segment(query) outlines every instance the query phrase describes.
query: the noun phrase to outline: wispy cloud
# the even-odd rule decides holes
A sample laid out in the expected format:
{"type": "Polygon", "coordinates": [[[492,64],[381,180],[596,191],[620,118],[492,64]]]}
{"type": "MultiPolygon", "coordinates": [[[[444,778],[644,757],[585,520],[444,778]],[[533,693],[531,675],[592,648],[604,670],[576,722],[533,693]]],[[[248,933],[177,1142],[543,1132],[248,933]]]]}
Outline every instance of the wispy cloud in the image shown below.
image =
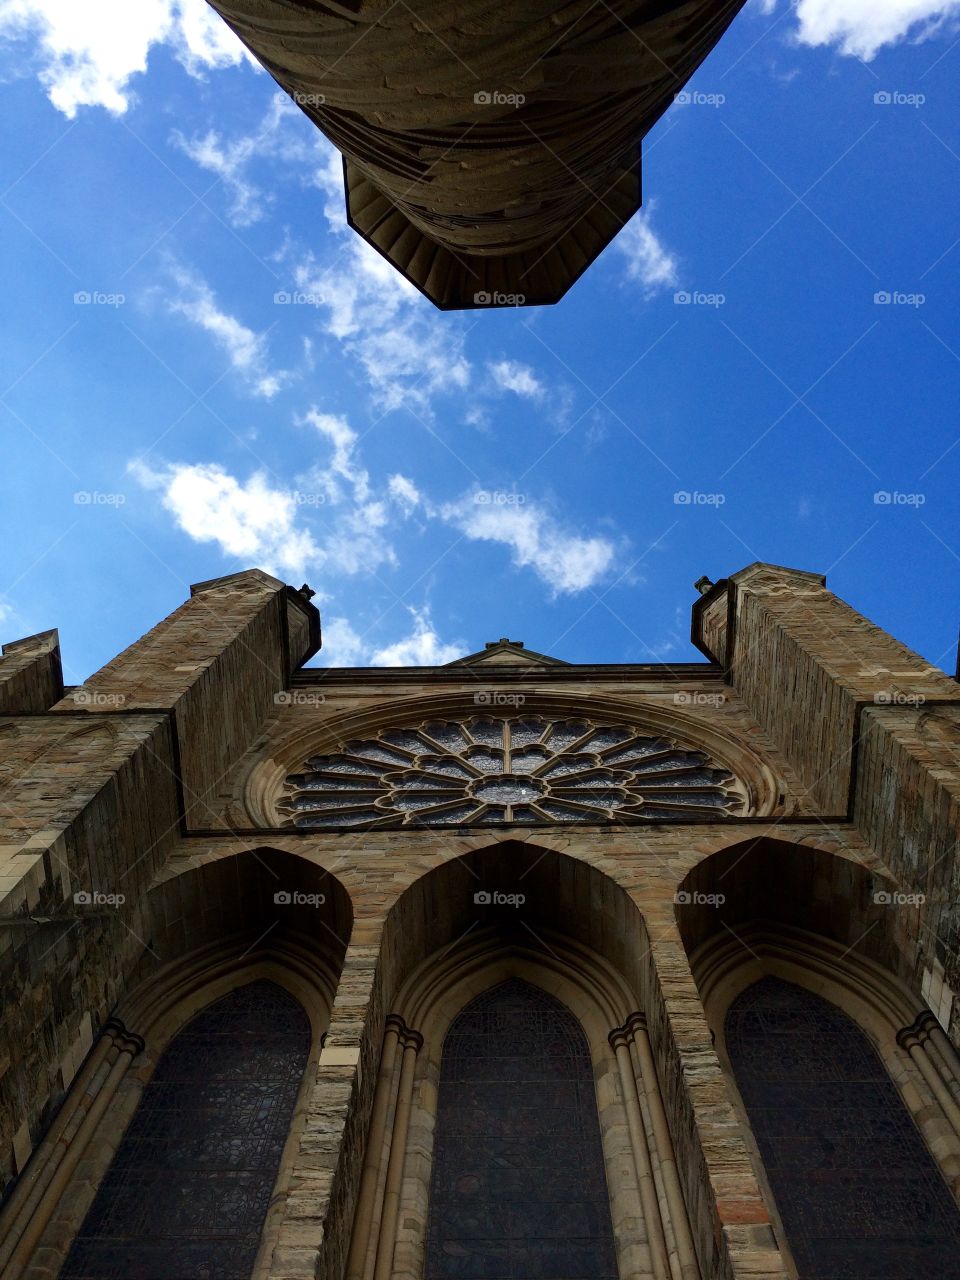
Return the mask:
{"type": "Polygon", "coordinates": [[[626,259],[627,280],[639,282],[648,297],[662,289],[672,287],[677,283],[678,264],[675,257],[665,246],[651,225],[654,204],[652,200],[649,205],[637,213],[620,233],[614,243],[617,249],[626,259]]]}
{"type": "Polygon", "coordinates": [[[471,368],[465,354],[462,322],[441,316],[383,257],[347,228],[332,254],[322,261],[309,254],[293,266],[295,287],[317,300],[322,327],[357,363],[367,382],[375,402],[384,412],[406,407],[417,415],[430,415],[434,396],[464,391],[471,381],[471,368]]]}
{"type": "Polygon", "coordinates": [[[130,79],[146,71],[149,53],[155,45],[168,44],[181,64],[194,76],[207,70],[237,65],[248,56],[239,39],[203,0],[99,0],[89,5],[70,0],[0,0],[0,35],[10,39],[33,37],[36,41],[37,72],[53,105],[71,119],[82,106],[100,106],[115,114],[123,114],[131,103],[130,79]]]}
{"type": "Polygon", "coordinates": [[[540,506],[532,502],[516,503],[498,503],[490,501],[491,494],[467,494],[457,503],[445,505],[441,510],[442,516],[472,540],[495,542],[509,548],[517,568],[530,568],[556,594],[574,593],[589,588],[606,574],[613,564],[617,549],[609,539],[599,536],[585,538],[567,531],[540,506]]]}
{"type": "Polygon", "coordinates": [[[256,332],[221,308],[213,291],[202,277],[177,265],[171,270],[176,291],[166,296],[169,311],[183,316],[209,335],[226,354],[232,367],[238,372],[255,395],[269,399],[274,396],[289,379],[289,372],[270,368],[265,334],[256,332]]]}
{"type": "Polygon", "coordinates": [[[368,499],[370,492],[369,474],[358,458],[357,451],[358,436],[345,417],[323,413],[312,407],[300,420],[300,424],[312,427],[321,438],[331,446],[332,452],[330,460],[325,469],[314,473],[319,476],[324,492],[329,500],[337,503],[343,497],[341,481],[346,483],[355,501],[363,502],[368,499]]]}
{"type": "Polygon", "coordinates": [[[502,390],[509,391],[521,397],[537,400],[542,399],[545,388],[531,367],[514,360],[502,359],[488,364],[488,370],[496,386],[502,390]]]}

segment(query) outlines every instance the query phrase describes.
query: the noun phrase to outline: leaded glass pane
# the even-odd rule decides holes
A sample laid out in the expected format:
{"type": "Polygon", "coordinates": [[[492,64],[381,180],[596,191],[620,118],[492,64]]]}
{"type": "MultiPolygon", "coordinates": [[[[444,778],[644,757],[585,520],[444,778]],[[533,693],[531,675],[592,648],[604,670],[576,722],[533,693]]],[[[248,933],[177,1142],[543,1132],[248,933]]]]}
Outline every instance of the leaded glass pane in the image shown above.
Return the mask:
{"type": "Polygon", "coordinates": [[[591,1059],[585,1037],[575,1018],[553,998],[520,980],[512,979],[473,1001],[452,1023],[444,1044],[440,1077],[424,1280],[618,1280],[591,1059]]]}
{"type": "Polygon", "coordinates": [[[630,725],[592,725],[586,721],[550,721],[539,716],[476,716],[459,725],[446,721],[427,722],[423,727],[388,729],[375,738],[347,742],[337,754],[312,757],[305,771],[288,776],[284,808],[293,826],[310,827],[375,824],[484,825],[581,821],[704,820],[725,816],[743,806],[736,782],[725,769],[713,767],[703,752],[684,749],[662,738],[641,735],[630,725]]]}
{"type": "Polygon", "coordinates": [[[233,991],[194,1017],[172,1042],[160,1060],[60,1273],[60,1280],[249,1280],[309,1052],[310,1026],[301,1006],[274,983],[258,981],[233,991]]]}
{"type": "Polygon", "coordinates": [[[960,1280],[960,1211],[876,1050],[856,1024],[832,1004],[802,988],[768,976],[742,993],[731,1006],[726,1025],[729,1056],[801,1280],[913,1280],[927,1276],[943,1280],[960,1280]]]}

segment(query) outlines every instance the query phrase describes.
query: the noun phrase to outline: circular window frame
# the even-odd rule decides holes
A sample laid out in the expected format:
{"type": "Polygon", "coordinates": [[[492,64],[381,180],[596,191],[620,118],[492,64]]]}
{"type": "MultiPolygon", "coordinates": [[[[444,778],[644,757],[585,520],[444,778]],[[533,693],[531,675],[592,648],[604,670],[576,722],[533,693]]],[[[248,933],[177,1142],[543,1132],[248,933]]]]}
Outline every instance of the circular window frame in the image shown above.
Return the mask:
{"type": "MultiPolygon", "coordinates": [[[[353,826],[297,827],[289,823],[283,809],[289,775],[301,772],[312,757],[339,752],[348,741],[374,737],[381,732],[434,721],[475,719],[494,714],[499,718],[575,719],[595,728],[621,725],[644,737],[668,737],[678,750],[702,752],[709,757],[709,765],[729,772],[743,804],[734,812],[717,813],[716,821],[725,823],[739,819],[776,816],[783,813],[784,782],[745,742],[726,727],[708,723],[651,699],[642,703],[610,697],[525,694],[521,706],[479,703],[472,692],[407,697],[388,704],[378,700],[355,710],[340,710],[319,722],[317,703],[303,698],[284,705],[270,735],[237,781],[235,797],[239,811],[254,827],[316,837],[362,831],[428,831],[426,825],[405,823],[398,817],[353,826]],[[285,719],[292,722],[285,732],[277,732],[285,719]]],[[[596,822],[551,822],[515,824],[525,829],[572,825],[581,829],[620,821],[626,825],[682,824],[703,825],[705,818],[679,815],[674,818],[598,818],[596,822]]],[[[501,830],[510,824],[454,824],[432,827],[436,830],[501,830]]]]}

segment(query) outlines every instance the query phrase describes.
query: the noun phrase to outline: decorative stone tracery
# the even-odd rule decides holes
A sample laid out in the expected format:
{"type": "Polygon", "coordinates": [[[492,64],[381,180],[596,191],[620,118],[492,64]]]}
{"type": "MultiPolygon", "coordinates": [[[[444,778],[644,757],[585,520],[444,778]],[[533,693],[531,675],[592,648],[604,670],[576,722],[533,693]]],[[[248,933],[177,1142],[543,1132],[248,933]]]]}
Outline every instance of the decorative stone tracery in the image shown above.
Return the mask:
{"type": "Polygon", "coordinates": [[[727,768],[718,767],[704,752],[630,725],[602,723],[586,718],[556,719],[533,715],[510,717],[478,716],[464,719],[427,721],[411,727],[385,729],[370,738],[348,740],[338,751],[310,758],[304,771],[287,776],[287,798],[280,807],[290,824],[299,828],[342,827],[395,824],[437,826],[622,821],[717,820],[743,808],[742,789],[727,768]]]}

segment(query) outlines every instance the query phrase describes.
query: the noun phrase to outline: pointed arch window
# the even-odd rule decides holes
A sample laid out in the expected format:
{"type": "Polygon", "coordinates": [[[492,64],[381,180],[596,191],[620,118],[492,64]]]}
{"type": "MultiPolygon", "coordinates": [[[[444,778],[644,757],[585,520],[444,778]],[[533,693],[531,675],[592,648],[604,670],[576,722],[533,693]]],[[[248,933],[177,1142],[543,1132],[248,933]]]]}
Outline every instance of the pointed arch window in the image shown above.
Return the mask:
{"type": "Polygon", "coordinates": [[[250,1280],[263,1227],[308,1058],[311,1038],[309,1022],[301,1006],[275,983],[259,980],[237,989],[208,1006],[188,1022],[163,1053],[59,1275],[63,1280],[250,1280]]]}
{"type": "Polygon", "coordinates": [[[451,1024],[444,1043],[440,1077],[424,1280],[498,1280],[519,1276],[527,1280],[618,1280],[591,1057],[585,1035],[573,1015],[555,999],[519,979],[511,979],[470,1003],[451,1024]]]}
{"type": "Polygon", "coordinates": [[[861,1029],[835,1005],[801,987],[768,975],[740,994],[731,1006],[726,1019],[726,1048],[801,1280],[911,1280],[927,1274],[942,1280],[960,1280],[960,1210],[876,1050],[861,1029]]]}

